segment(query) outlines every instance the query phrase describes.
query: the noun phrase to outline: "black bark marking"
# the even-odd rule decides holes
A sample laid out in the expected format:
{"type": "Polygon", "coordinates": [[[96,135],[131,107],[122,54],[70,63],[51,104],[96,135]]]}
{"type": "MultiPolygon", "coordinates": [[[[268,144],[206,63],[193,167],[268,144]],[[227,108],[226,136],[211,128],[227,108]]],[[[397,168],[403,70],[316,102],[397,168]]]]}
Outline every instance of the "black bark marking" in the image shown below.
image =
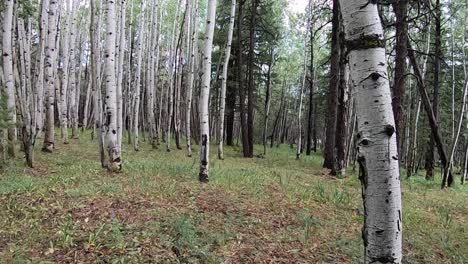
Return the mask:
{"type": "Polygon", "coordinates": [[[351,51],[355,50],[359,50],[375,48],[385,48],[385,44],[383,38],[382,40],[382,36],[377,34],[372,34],[374,35],[369,35],[361,36],[360,38],[351,40],[346,40],[346,45],[348,54],[351,51]]]}
{"type": "Polygon", "coordinates": [[[390,264],[397,263],[395,258],[393,256],[387,255],[389,256],[383,256],[375,258],[371,258],[370,263],[383,263],[390,264]]]}
{"type": "Polygon", "coordinates": [[[390,125],[386,125],[385,128],[385,133],[389,136],[387,137],[391,137],[395,132],[395,130],[394,126],[390,125]]]}
{"type": "Polygon", "coordinates": [[[371,77],[373,81],[377,81],[380,77],[382,77],[379,73],[375,72],[374,72],[369,76],[371,77]]]}

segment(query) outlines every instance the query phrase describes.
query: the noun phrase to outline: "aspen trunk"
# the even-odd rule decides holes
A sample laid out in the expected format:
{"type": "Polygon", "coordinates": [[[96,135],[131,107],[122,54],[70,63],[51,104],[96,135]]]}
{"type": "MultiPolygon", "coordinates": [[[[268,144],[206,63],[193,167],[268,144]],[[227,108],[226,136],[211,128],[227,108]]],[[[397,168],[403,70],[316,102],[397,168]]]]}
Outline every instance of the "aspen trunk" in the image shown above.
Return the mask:
{"type": "Polygon", "coordinates": [[[236,0],[232,0],[231,5],[230,20],[228,32],[228,37],[226,46],[222,76],[222,80],[220,96],[220,106],[219,121],[218,154],[218,158],[222,160],[224,159],[224,153],[223,149],[224,139],[224,127],[226,99],[226,91],[227,81],[228,67],[230,58],[232,41],[234,29],[235,16],[236,6],[236,0]]]}
{"type": "MultiPolygon", "coordinates": [[[[8,118],[11,123],[16,127],[16,111],[15,88],[15,83],[13,69],[13,49],[12,45],[13,31],[13,13],[15,2],[14,0],[7,0],[4,7],[3,30],[2,42],[3,56],[3,70],[5,86],[6,87],[5,91],[8,113],[8,118]]],[[[15,146],[17,138],[17,132],[15,127],[8,128],[8,152],[11,157],[15,157],[16,155],[15,146]]]]}
{"type": "Polygon", "coordinates": [[[175,77],[174,70],[177,60],[176,55],[176,51],[175,51],[177,43],[178,37],[178,20],[179,22],[181,0],[180,0],[178,5],[176,7],[176,14],[172,30],[172,39],[169,54],[170,58],[169,59],[170,63],[169,64],[169,75],[168,98],[167,103],[168,107],[165,109],[168,109],[167,119],[166,134],[166,151],[170,153],[170,143],[171,135],[172,123],[174,112],[174,107],[173,103],[174,97],[173,95],[174,91],[174,79],[175,77]]]}
{"type": "MultiPolygon", "coordinates": [[[[78,109],[77,100],[79,101],[79,95],[80,90],[79,83],[81,71],[78,71],[78,82],[77,84],[76,68],[77,66],[76,59],[77,23],[77,15],[79,7],[79,0],[74,0],[72,9],[71,18],[70,46],[69,55],[71,65],[69,71],[69,85],[70,97],[65,100],[70,100],[68,113],[69,115],[70,124],[72,128],[72,133],[71,138],[78,138],[78,109]]],[[[78,60],[78,66],[81,70],[81,60],[78,60]]]]}
{"type": "Polygon", "coordinates": [[[56,14],[57,10],[57,0],[51,0],[49,4],[48,21],[48,32],[47,36],[46,57],[45,68],[46,66],[46,72],[45,76],[46,88],[45,94],[46,100],[46,124],[44,140],[44,145],[42,150],[46,152],[53,152],[55,142],[54,121],[55,91],[56,82],[54,74],[55,63],[56,45],[56,23],[58,19],[56,14]]]}
{"type": "Polygon", "coordinates": [[[117,95],[115,67],[116,24],[116,2],[113,0],[107,0],[106,3],[107,13],[106,30],[107,36],[105,50],[105,77],[106,81],[105,120],[103,127],[105,134],[105,144],[109,160],[108,169],[113,172],[120,171],[122,166],[121,152],[117,137],[117,95]]]}
{"type": "Polygon", "coordinates": [[[36,76],[35,87],[34,91],[35,95],[35,127],[37,135],[41,134],[44,124],[43,116],[44,106],[44,68],[45,48],[47,44],[48,20],[48,13],[49,0],[42,0],[41,6],[40,27],[40,38],[39,49],[37,54],[36,65],[36,71],[35,69],[36,76]]]}
{"type": "Polygon", "coordinates": [[[137,55],[137,67],[135,75],[135,79],[133,84],[135,88],[134,97],[134,102],[133,109],[134,113],[133,120],[133,142],[134,150],[137,151],[139,150],[139,121],[140,103],[141,83],[142,85],[141,76],[141,72],[143,60],[143,49],[145,33],[145,15],[146,17],[145,10],[146,6],[145,1],[141,1],[140,9],[141,11],[141,19],[138,32],[137,55]]]}
{"type": "Polygon", "coordinates": [[[213,39],[216,14],[216,0],[208,0],[206,29],[205,34],[205,38],[203,53],[203,69],[202,82],[199,107],[200,111],[200,133],[201,137],[200,154],[200,167],[199,178],[200,182],[205,183],[209,181],[209,151],[210,147],[209,122],[209,100],[211,76],[211,63],[213,43],[213,39]]]}
{"type": "Polygon", "coordinates": [[[351,82],[356,95],[356,109],[358,125],[357,141],[358,149],[358,159],[360,167],[360,179],[362,183],[362,195],[364,202],[364,225],[363,230],[364,250],[364,263],[402,263],[402,219],[401,192],[395,126],[391,103],[391,96],[388,78],[384,44],[384,35],[379,16],[376,3],[365,0],[356,0],[352,1],[340,0],[341,7],[344,23],[350,70],[351,82]]]}
{"type": "Polygon", "coordinates": [[[65,14],[66,18],[65,23],[63,26],[64,34],[62,44],[62,50],[61,57],[63,58],[62,73],[61,82],[58,97],[59,98],[57,106],[58,106],[61,132],[61,136],[63,144],[69,144],[68,131],[68,112],[67,114],[68,106],[68,96],[69,88],[68,90],[69,80],[69,73],[70,51],[70,47],[69,45],[71,36],[70,25],[74,12],[73,8],[69,6],[69,1],[66,1],[66,9],[65,14]]]}
{"type": "Polygon", "coordinates": [[[198,9],[198,3],[196,0],[192,8],[192,22],[190,48],[190,54],[189,58],[190,62],[189,68],[190,67],[187,84],[186,95],[186,108],[187,106],[186,115],[186,134],[187,154],[188,158],[192,156],[191,133],[192,98],[195,75],[195,71],[197,62],[196,56],[198,52],[198,25],[197,21],[198,9]]]}

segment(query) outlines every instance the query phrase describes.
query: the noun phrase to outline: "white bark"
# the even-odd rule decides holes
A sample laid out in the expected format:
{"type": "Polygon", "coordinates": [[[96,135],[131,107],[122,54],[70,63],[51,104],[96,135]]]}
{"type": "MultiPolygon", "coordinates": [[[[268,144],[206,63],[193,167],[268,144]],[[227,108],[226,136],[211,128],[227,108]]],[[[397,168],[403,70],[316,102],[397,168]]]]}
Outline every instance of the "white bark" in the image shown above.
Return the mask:
{"type": "Polygon", "coordinates": [[[200,165],[199,180],[202,182],[208,182],[209,176],[209,151],[210,147],[209,122],[209,97],[210,93],[211,71],[212,52],[216,10],[216,0],[208,0],[206,28],[204,41],[203,58],[203,71],[199,106],[200,116],[200,165]]]}
{"type": "MultiPolygon", "coordinates": [[[[15,85],[13,69],[13,49],[12,45],[13,27],[13,10],[15,2],[14,0],[6,0],[4,4],[3,33],[2,39],[3,59],[3,70],[5,85],[5,94],[7,98],[8,118],[12,124],[16,125],[16,113],[15,90],[15,85]]],[[[8,139],[9,143],[8,150],[9,154],[13,157],[15,156],[15,143],[17,138],[16,131],[16,127],[8,128],[8,139]]]]}
{"type": "Polygon", "coordinates": [[[117,133],[118,139],[118,144],[121,149],[122,143],[123,121],[123,83],[124,67],[124,63],[126,43],[125,35],[126,15],[126,0],[121,0],[121,7],[120,30],[120,39],[118,63],[117,99],[117,117],[118,135],[117,133]]]}
{"type": "Polygon", "coordinates": [[[68,96],[69,74],[70,50],[69,42],[70,44],[71,33],[70,24],[74,12],[73,8],[69,6],[69,1],[66,1],[66,10],[65,14],[66,18],[65,23],[63,26],[64,34],[62,44],[62,52],[61,56],[63,60],[62,69],[62,74],[59,97],[58,105],[61,133],[62,141],[65,145],[69,143],[68,134],[68,112],[67,114],[68,106],[68,96]]]}
{"type": "Polygon", "coordinates": [[[195,71],[197,63],[198,43],[198,18],[197,20],[198,12],[198,3],[199,2],[195,1],[192,11],[192,23],[191,39],[190,54],[189,58],[190,62],[190,68],[188,76],[187,86],[186,103],[186,130],[187,152],[187,156],[190,157],[192,156],[191,135],[191,126],[192,104],[192,100],[193,90],[195,75],[195,71]]]}
{"type": "Polygon", "coordinates": [[[383,40],[384,36],[376,4],[367,0],[356,0],[352,1],[340,0],[348,47],[351,82],[355,93],[358,124],[358,159],[360,166],[360,178],[362,182],[362,193],[364,202],[365,218],[363,232],[365,263],[402,263],[402,219],[401,192],[395,128],[395,124],[391,104],[391,98],[383,40]]]}
{"type": "Polygon", "coordinates": [[[115,62],[116,27],[116,2],[113,0],[107,0],[106,3],[107,10],[106,33],[107,36],[105,50],[105,76],[106,82],[105,117],[104,127],[105,137],[105,144],[109,161],[108,168],[111,171],[120,171],[122,162],[121,159],[121,151],[117,137],[117,89],[116,85],[115,62]]]}
{"type": "Polygon", "coordinates": [[[226,46],[222,76],[222,81],[220,95],[220,103],[219,126],[219,131],[218,154],[218,158],[222,160],[224,157],[223,145],[224,143],[224,122],[226,99],[226,90],[227,82],[228,68],[231,52],[232,41],[233,37],[235,17],[236,7],[236,0],[232,0],[231,7],[229,28],[228,31],[228,38],[226,46]]]}
{"type": "MultiPolygon", "coordinates": [[[[79,86],[77,85],[76,70],[77,63],[76,62],[76,52],[77,16],[79,5],[79,0],[74,0],[73,3],[71,17],[71,22],[70,45],[69,57],[71,65],[69,71],[69,90],[70,94],[69,99],[69,112],[68,110],[70,122],[72,129],[72,138],[78,138],[78,114],[77,97],[79,101],[79,86]]],[[[78,62],[78,66],[81,67],[79,60],[78,62]]],[[[78,80],[80,77],[78,75],[78,80]]]]}
{"type": "Polygon", "coordinates": [[[155,103],[155,99],[156,83],[155,78],[157,73],[156,62],[159,48],[158,13],[159,9],[159,5],[158,0],[153,0],[150,6],[152,6],[150,21],[149,25],[150,27],[150,33],[148,37],[149,49],[149,60],[147,68],[147,78],[148,80],[146,90],[147,88],[147,107],[149,123],[149,139],[151,145],[153,149],[157,149],[156,130],[156,123],[154,109],[155,103]]]}
{"type": "Polygon", "coordinates": [[[44,125],[43,113],[44,109],[44,65],[45,51],[45,47],[47,43],[48,19],[48,12],[49,0],[42,0],[41,10],[40,25],[40,38],[39,49],[37,53],[36,66],[36,79],[34,92],[35,94],[35,125],[36,133],[39,135],[44,125]]]}
{"type": "Polygon", "coordinates": [[[176,8],[176,14],[172,30],[172,39],[169,54],[169,75],[168,98],[167,102],[168,106],[168,110],[169,112],[167,116],[166,147],[166,149],[169,153],[170,149],[170,145],[172,121],[174,108],[173,105],[173,101],[174,79],[174,69],[176,61],[176,51],[175,51],[177,43],[178,35],[178,24],[180,13],[180,5],[182,5],[182,0],[180,0],[176,8]]]}
{"type": "Polygon", "coordinates": [[[145,13],[145,1],[142,1],[140,8],[141,12],[140,16],[141,18],[138,32],[137,51],[137,67],[135,75],[134,85],[135,89],[133,111],[134,111],[133,122],[133,135],[134,139],[133,142],[134,150],[137,151],[139,150],[139,118],[140,104],[141,82],[142,84],[141,77],[141,73],[143,58],[143,46],[145,34],[145,18],[146,14],[145,13]]]}
{"type": "Polygon", "coordinates": [[[54,74],[56,65],[55,59],[56,55],[56,34],[57,36],[56,28],[56,24],[58,19],[56,14],[58,5],[56,0],[52,0],[49,2],[48,23],[48,32],[47,37],[45,73],[46,91],[45,90],[46,104],[46,118],[45,133],[43,151],[49,152],[53,151],[55,142],[54,121],[55,90],[56,82],[54,74]]]}

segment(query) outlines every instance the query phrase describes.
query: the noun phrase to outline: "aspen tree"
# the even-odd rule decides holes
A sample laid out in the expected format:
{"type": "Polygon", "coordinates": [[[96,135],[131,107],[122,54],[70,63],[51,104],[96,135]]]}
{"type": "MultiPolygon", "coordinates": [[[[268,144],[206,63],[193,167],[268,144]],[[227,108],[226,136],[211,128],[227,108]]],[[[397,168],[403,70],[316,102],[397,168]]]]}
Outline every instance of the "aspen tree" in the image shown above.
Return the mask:
{"type": "Polygon", "coordinates": [[[307,54],[308,38],[308,34],[310,30],[310,24],[311,20],[310,18],[312,10],[312,6],[313,0],[309,1],[308,9],[309,15],[308,13],[308,18],[306,26],[306,30],[304,38],[304,50],[303,71],[302,82],[300,88],[299,98],[298,117],[298,135],[297,140],[296,159],[299,160],[302,152],[302,113],[303,97],[303,93],[305,89],[307,74],[307,54]]]}
{"type": "Polygon", "coordinates": [[[198,18],[197,20],[198,12],[198,1],[195,1],[192,8],[192,22],[190,48],[190,54],[189,59],[190,61],[188,79],[187,83],[186,96],[186,130],[187,152],[187,156],[190,157],[192,156],[191,133],[192,98],[193,90],[195,75],[195,71],[197,63],[198,43],[198,18]]]}
{"type": "Polygon", "coordinates": [[[37,53],[35,74],[35,87],[34,91],[35,101],[35,127],[37,135],[41,134],[44,124],[43,114],[44,108],[44,68],[45,48],[47,44],[48,20],[48,12],[49,0],[41,0],[41,13],[39,23],[40,40],[39,41],[39,48],[37,53]]]}
{"type": "Polygon", "coordinates": [[[69,45],[70,41],[71,33],[70,25],[74,11],[72,7],[69,5],[69,1],[66,1],[66,9],[65,14],[66,18],[65,23],[63,26],[64,34],[62,44],[62,51],[61,58],[63,59],[62,68],[62,74],[59,94],[57,95],[58,99],[58,104],[59,116],[61,132],[62,142],[65,144],[69,144],[68,133],[68,96],[69,74],[70,51],[70,47],[69,45]]]}
{"type": "Polygon", "coordinates": [[[122,0],[121,3],[120,28],[120,38],[118,62],[117,83],[117,111],[118,141],[118,145],[122,148],[122,142],[123,120],[123,85],[124,69],[124,65],[126,42],[125,26],[126,24],[126,0],[122,0]]]}
{"type": "Polygon", "coordinates": [[[364,205],[364,225],[363,229],[364,251],[364,263],[402,263],[402,219],[401,192],[395,128],[395,123],[391,105],[392,101],[389,84],[385,54],[384,37],[383,29],[380,20],[376,2],[364,0],[340,0],[345,32],[345,38],[347,46],[350,69],[350,77],[356,97],[356,109],[358,126],[357,141],[360,172],[360,179],[362,183],[362,194],[364,205]]]}
{"type": "Polygon", "coordinates": [[[232,0],[231,4],[230,19],[229,25],[227,42],[225,52],[223,69],[222,76],[222,80],[220,96],[220,104],[219,125],[218,158],[222,160],[224,157],[223,147],[224,141],[224,122],[226,99],[226,91],[227,81],[228,67],[230,58],[232,42],[234,29],[235,16],[236,8],[236,0],[232,0]]]}
{"type": "Polygon", "coordinates": [[[199,107],[200,115],[200,157],[200,167],[199,178],[200,182],[205,183],[209,181],[209,158],[210,138],[209,131],[210,133],[209,124],[209,100],[211,76],[211,65],[213,41],[216,13],[216,0],[208,0],[207,16],[203,54],[203,69],[202,82],[199,107]]]}
{"type": "Polygon", "coordinates": [[[45,71],[45,75],[46,89],[45,93],[46,101],[46,116],[45,114],[46,121],[43,151],[48,152],[52,152],[54,148],[55,143],[54,120],[55,96],[55,90],[56,82],[54,74],[56,65],[56,38],[57,34],[56,29],[56,24],[58,20],[57,13],[58,4],[57,0],[52,0],[49,2],[48,23],[48,28],[46,52],[45,71]]]}
{"type": "Polygon", "coordinates": [[[141,18],[138,32],[137,51],[137,68],[135,73],[135,77],[133,86],[135,87],[133,109],[134,114],[133,119],[133,138],[134,136],[133,142],[134,150],[137,151],[139,150],[139,121],[140,107],[140,103],[141,83],[142,85],[141,76],[141,72],[143,60],[143,49],[145,33],[145,25],[146,9],[145,11],[146,6],[145,1],[141,1],[140,10],[141,14],[141,18]]]}
{"type": "Polygon", "coordinates": [[[105,96],[105,111],[104,113],[105,117],[103,127],[105,135],[105,142],[108,158],[108,170],[114,172],[120,171],[122,163],[121,156],[121,150],[117,138],[117,95],[115,67],[116,22],[116,2],[113,0],[107,0],[106,3],[107,12],[106,29],[106,34],[107,36],[105,46],[105,89],[106,87],[105,96]]]}
{"type": "Polygon", "coordinates": [[[159,55],[159,33],[158,22],[159,0],[153,0],[152,3],[151,21],[150,26],[151,27],[149,39],[150,45],[149,49],[150,56],[148,68],[148,75],[149,80],[147,88],[147,102],[149,125],[149,129],[150,143],[155,150],[157,147],[157,131],[154,106],[155,106],[155,97],[156,85],[157,83],[155,79],[157,74],[159,63],[158,65],[159,55]]]}
{"type": "MultiPolygon", "coordinates": [[[[13,31],[13,13],[15,2],[14,0],[5,1],[3,24],[2,49],[3,49],[3,70],[5,86],[5,93],[7,100],[8,118],[11,123],[16,126],[16,107],[15,88],[15,84],[13,68],[13,49],[12,45],[13,31]]],[[[15,127],[8,128],[8,152],[11,157],[15,157],[15,145],[17,137],[17,132],[15,127]]]]}
{"type": "MultiPolygon", "coordinates": [[[[70,124],[72,128],[72,138],[78,138],[78,110],[77,99],[79,103],[79,85],[77,85],[76,70],[77,63],[76,62],[76,46],[77,37],[76,39],[77,29],[77,15],[79,7],[79,0],[73,0],[73,3],[71,17],[71,24],[70,41],[69,48],[70,46],[69,56],[71,65],[69,71],[69,88],[70,96],[66,100],[70,100],[69,104],[67,104],[69,107],[68,111],[69,115],[70,124]]],[[[78,61],[78,65],[81,69],[80,61],[78,61]]],[[[78,83],[80,78],[80,75],[78,75],[78,83]]]]}
{"type": "Polygon", "coordinates": [[[172,123],[174,108],[173,102],[174,98],[173,94],[174,90],[174,70],[177,58],[176,57],[176,51],[175,51],[177,43],[178,35],[179,35],[178,28],[178,22],[180,14],[180,6],[183,0],[179,0],[176,9],[176,14],[172,30],[172,37],[170,49],[169,54],[169,79],[167,107],[168,111],[167,117],[166,136],[166,151],[170,152],[170,144],[172,123]]]}

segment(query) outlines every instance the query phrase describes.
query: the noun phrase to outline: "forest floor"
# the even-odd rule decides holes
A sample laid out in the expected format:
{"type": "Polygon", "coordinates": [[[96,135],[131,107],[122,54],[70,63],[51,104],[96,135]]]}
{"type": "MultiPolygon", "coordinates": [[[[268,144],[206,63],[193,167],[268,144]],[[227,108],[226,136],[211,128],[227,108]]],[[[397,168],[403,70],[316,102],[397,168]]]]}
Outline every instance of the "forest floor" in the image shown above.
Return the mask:
{"type": "MultiPolygon", "coordinates": [[[[363,219],[360,184],[353,172],[344,179],[328,177],[322,167],[321,155],[305,156],[299,161],[295,160],[295,151],[287,146],[270,150],[266,158],[242,159],[240,147],[226,147],[226,161],[217,161],[213,146],[210,184],[200,185],[197,178],[198,157],[187,158],[184,150],[154,150],[142,141],[140,152],[134,152],[130,146],[125,146],[123,174],[109,174],[100,167],[96,144],[91,142],[87,134],[80,139],[71,140],[71,145],[58,144],[54,154],[37,153],[37,166],[33,169],[25,168],[22,158],[12,161],[8,169],[0,174],[0,263],[359,263],[363,253],[361,230],[363,219]]],[[[427,183],[422,176],[403,180],[404,234],[405,263],[468,263],[468,187],[456,186],[448,190],[439,190],[440,179],[427,183]]]]}

